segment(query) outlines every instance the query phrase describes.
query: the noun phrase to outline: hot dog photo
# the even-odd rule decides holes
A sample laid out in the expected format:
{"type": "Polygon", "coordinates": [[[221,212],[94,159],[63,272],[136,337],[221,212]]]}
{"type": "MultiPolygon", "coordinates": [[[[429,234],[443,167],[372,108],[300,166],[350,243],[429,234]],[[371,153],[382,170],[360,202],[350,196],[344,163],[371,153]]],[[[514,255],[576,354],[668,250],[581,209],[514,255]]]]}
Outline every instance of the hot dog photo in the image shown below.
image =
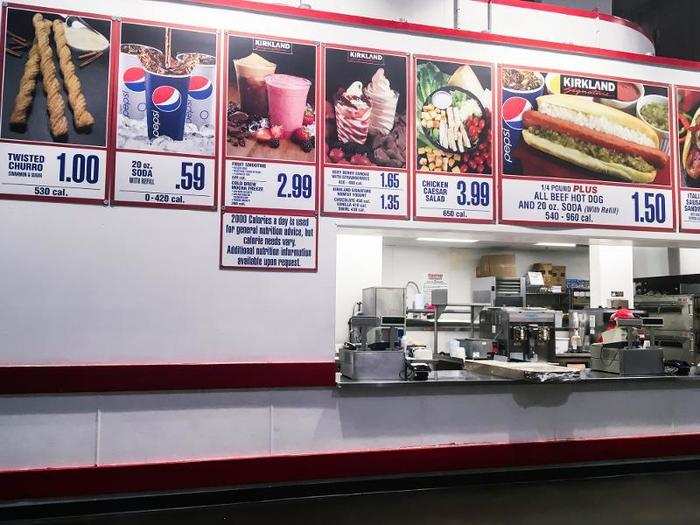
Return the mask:
{"type": "Polygon", "coordinates": [[[499,68],[502,111],[501,138],[502,170],[505,175],[544,176],[569,179],[582,179],[640,184],[671,185],[671,168],[669,138],[669,88],[661,85],[559,72],[538,71],[506,66],[499,68]]]}
{"type": "Polygon", "coordinates": [[[678,134],[676,142],[678,146],[680,155],[681,181],[685,187],[700,187],[700,89],[677,88],[678,116],[678,134]]]}

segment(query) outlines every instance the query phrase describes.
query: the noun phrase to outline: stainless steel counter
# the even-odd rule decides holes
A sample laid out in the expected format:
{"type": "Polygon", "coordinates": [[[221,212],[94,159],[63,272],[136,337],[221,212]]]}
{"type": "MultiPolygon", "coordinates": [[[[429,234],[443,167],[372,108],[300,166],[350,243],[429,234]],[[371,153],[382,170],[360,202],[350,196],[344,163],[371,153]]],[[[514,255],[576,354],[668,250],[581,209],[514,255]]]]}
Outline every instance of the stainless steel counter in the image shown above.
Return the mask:
{"type": "Polygon", "coordinates": [[[700,387],[700,375],[692,376],[624,376],[587,370],[577,379],[560,382],[542,383],[520,379],[516,380],[496,377],[464,370],[441,370],[431,373],[430,379],[423,381],[385,380],[352,380],[337,374],[336,378],[337,386],[342,389],[394,387],[411,388],[417,388],[429,386],[493,385],[562,384],[620,383],[639,382],[667,383],[680,382],[687,384],[696,383],[700,387]]]}

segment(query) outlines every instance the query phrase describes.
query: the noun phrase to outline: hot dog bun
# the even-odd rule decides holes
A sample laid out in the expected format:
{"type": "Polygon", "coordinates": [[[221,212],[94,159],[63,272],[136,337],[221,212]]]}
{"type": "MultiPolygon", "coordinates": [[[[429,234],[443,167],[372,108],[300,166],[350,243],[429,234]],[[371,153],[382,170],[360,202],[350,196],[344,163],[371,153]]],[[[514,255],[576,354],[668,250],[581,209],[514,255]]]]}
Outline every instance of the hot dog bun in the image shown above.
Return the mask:
{"type": "Polygon", "coordinates": [[[526,112],[523,117],[523,138],[530,147],[589,170],[621,178],[631,182],[648,183],[655,181],[657,170],[667,166],[670,157],[664,152],[659,150],[659,138],[653,128],[641,120],[614,108],[572,95],[548,95],[537,98],[538,110],[526,112]],[[551,133],[543,133],[540,129],[551,133]]]}
{"type": "Polygon", "coordinates": [[[592,171],[623,178],[631,182],[644,183],[649,183],[654,181],[658,171],[644,172],[636,170],[627,166],[602,161],[575,149],[569,148],[535,135],[527,130],[523,130],[523,138],[528,145],[534,148],[549,154],[562,160],[574,164],[592,171]]]}
{"type": "MultiPolygon", "coordinates": [[[[682,165],[689,177],[695,179],[700,178],[700,173],[693,170],[691,166],[689,166],[689,159],[693,146],[697,147],[698,133],[697,131],[688,131],[685,138],[682,156],[682,165]]],[[[691,123],[691,127],[700,123],[700,106],[694,116],[691,123]]]]}
{"type": "Polygon", "coordinates": [[[565,119],[593,130],[614,135],[637,144],[658,148],[660,144],[659,137],[651,126],[640,119],[622,111],[582,97],[571,95],[560,94],[541,96],[537,98],[538,111],[556,117],[565,119]]]}

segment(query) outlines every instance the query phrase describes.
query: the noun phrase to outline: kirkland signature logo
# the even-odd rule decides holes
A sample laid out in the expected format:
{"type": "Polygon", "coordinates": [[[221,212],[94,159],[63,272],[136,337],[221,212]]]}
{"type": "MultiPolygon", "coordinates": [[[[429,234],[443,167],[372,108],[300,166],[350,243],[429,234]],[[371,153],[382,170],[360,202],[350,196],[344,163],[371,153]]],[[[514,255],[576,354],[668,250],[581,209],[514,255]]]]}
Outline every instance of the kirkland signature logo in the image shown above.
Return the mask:
{"type": "Polygon", "coordinates": [[[376,65],[384,65],[384,58],[382,54],[369,52],[357,51],[348,51],[348,62],[358,62],[376,65]]]}
{"type": "Polygon", "coordinates": [[[617,82],[611,80],[607,80],[584,77],[565,75],[561,74],[560,81],[561,93],[580,96],[587,96],[600,98],[613,99],[617,99],[617,82]]]}
{"type": "Polygon", "coordinates": [[[292,44],[288,42],[272,40],[265,39],[255,38],[253,48],[258,51],[265,51],[289,54],[292,54],[293,50],[292,44]]]}

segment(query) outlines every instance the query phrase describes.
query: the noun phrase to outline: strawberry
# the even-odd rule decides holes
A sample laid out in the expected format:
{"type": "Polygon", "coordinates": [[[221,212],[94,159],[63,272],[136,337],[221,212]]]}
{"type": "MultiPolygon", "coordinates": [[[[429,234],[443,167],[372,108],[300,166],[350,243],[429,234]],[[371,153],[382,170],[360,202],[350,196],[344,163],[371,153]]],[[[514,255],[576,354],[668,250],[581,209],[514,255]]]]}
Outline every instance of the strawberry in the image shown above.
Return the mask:
{"type": "Polygon", "coordinates": [[[300,127],[293,132],[292,139],[295,143],[301,143],[307,141],[310,137],[310,133],[304,127],[300,127]]]}
{"type": "Polygon", "coordinates": [[[255,132],[253,136],[257,141],[262,142],[267,142],[272,138],[272,134],[268,128],[260,128],[255,132]]]}
{"type": "Polygon", "coordinates": [[[283,131],[283,126],[281,125],[275,125],[270,128],[270,130],[271,138],[276,139],[278,139],[282,137],[283,131]]]}
{"type": "Polygon", "coordinates": [[[315,118],[314,113],[308,110],[304,113],[303,120],[303,125],[309,125],[314,123],[315,118]]]}
{"type": "Polygon", "coordinates": [[[340,148],[332,148],[329,153],[329,157],[332,162],[337,163],[343,161],[345,156],[343,150],[340,148]]]}

